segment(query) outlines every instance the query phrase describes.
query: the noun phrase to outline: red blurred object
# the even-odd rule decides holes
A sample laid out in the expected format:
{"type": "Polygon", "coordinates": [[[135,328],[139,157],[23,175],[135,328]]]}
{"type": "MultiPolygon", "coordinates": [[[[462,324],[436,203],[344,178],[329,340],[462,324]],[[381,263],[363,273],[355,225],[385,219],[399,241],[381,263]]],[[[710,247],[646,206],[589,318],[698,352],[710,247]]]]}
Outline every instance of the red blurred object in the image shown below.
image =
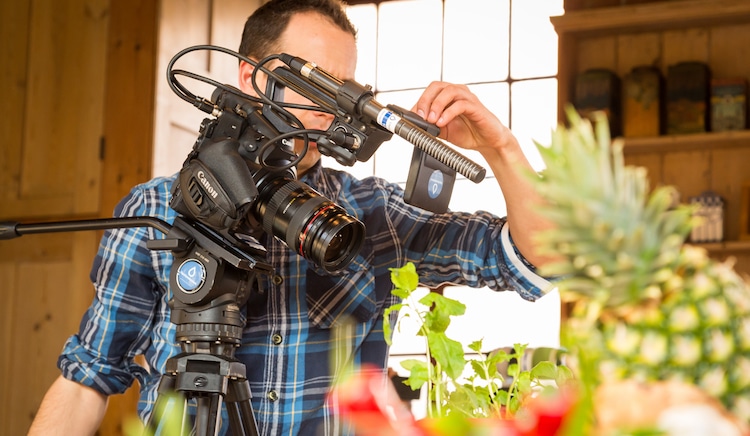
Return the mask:
{"type": "Polygon", "coordinates": [[[364,368],[344,379],[333,391],[329,397],[329,402],[339,414],[353,425],[358,436],[375,435],[422,436],[426,435],[416,424],[412,414],[401,401],[392,383],[385,373],[378,369],[364,368]]]}
{"type": "Polygon", "coordinates": [[[418,422],[400,399],[390,380],[381,370],[366,368],[349,376],[334,389],[329,397],[330,404],[339,414],[353,426],[358,436],[452,436],[456,435],[469,436],[557,436],[562,428],[565,418],[575,405],[576,396],[571,392],[560,390],[550,394],[541,394],[526,401],[513,419],[506,420],[497,418],[480,419],[454,415],[445,417],[423,419],[418,422]]]}
{"type": "Polygon", "coordinates": [[[541,394],[528,400],[522,407],[516,415],[514,422],[520,436],[555,436],[560,434],[566,418],[574,408],[576,403],[577,397],[574,392],[569,389],[561,389],[554,392],[541,394]]]}

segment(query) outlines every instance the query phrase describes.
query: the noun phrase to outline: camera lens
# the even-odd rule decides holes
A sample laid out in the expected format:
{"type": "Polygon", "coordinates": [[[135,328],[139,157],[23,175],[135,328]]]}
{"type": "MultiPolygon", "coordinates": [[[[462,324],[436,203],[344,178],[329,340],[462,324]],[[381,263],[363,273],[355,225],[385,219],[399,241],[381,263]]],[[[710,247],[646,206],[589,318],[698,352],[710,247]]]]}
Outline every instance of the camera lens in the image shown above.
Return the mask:
{"type": "Polygon", "coordinates": [[[307,185],[292,179],[282,177],[270,178],[264,177],[258,185],[259,193],[256,210],[263,225],[264,230],[283,240],[289,247],[307,259],[312,261],[328,272],[334,272],[346,267],[359,252],[364,241],[365,227],[359,220],[347,214],[345,210],[329,200],[307,185]]]}

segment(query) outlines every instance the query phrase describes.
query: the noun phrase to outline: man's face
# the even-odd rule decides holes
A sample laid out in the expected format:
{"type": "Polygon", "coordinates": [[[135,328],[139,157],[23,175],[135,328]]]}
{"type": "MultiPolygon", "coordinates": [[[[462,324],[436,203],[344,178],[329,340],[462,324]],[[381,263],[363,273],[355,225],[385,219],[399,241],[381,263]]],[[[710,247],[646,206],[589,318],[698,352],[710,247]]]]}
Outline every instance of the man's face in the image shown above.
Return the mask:
{"type": "MultiPolygon", "coordinates": [[[[296,56],[313,63],[342,80],[354,78],[357,52],[355,39],[352,35],[340,29],[334,25],[326,18],[316,13],[304,13],[293,16],[281,37],[279,44],[281,52],[296,56]]],[[[305,128],[312,129],[326,130],[332,121],[334,116],[326,113],[291,109],[289,110],[302,122],[305,128]]],[[[317,163],[321,156],[315,143],[311,142],[306,154],[296,167],[300,176],[317,163]]],[[[309,100],[286,88],[283,99],[288,103],[311,104],[309,100]]],[[[242,69],[247,69],[248,65],[243,63],[240,72],[240,88],[247,93],[254,93],[248,74],[243,73],[242,69]]],[[[295,144],[295,151],[299,153],[303,146],[303,141],[297,140],[295,144]]]]}

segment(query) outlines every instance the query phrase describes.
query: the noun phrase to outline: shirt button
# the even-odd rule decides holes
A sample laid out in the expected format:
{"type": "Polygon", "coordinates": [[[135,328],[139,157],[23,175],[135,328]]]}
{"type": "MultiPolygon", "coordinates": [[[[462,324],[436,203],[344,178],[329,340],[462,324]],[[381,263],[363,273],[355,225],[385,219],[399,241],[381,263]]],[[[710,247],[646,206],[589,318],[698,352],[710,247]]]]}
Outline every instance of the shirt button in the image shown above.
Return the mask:
{"type": "Polygon", "coordinates": [[[273,334],[271,338],[274,345],[280,345],[283,341],[283,337],[279,334],[273,334]]]}
{"type": "Polygon", "coordinates": [[[274,402],[278,400],[279,398],[277,391],[273,390],[272,390],[267,393],[267,398],[272,402],[274,402]]]}

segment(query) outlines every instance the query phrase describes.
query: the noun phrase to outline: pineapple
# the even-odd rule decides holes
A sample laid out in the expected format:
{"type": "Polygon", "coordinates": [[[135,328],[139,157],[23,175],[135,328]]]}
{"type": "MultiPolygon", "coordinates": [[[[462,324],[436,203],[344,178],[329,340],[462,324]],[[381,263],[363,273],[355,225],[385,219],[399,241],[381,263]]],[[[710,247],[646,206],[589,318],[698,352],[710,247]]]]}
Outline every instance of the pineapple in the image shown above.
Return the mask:
{"type": "Polygon", "coordinates": [[[580,117],[571,106],[568,113],[571,128],[560,127],[554,132],[550,147],[537,145],[547,167],[535,181],[547,203],[542,212],[555,224],[555,229],[540,235],[539,243],[544,250],[561,257],[559,262],[542,269],[540,273],[560,276],[556,284],[570,311],[564,327],[568,335],[562,339],[582,365],[584,355],[596,370],[597,383],[609,380],[637,380],[641,381],[676,380],[695,385],[718,400],[737,418],[750,423],[750,285],[734,271],[732,263],[712,260],[702,248],[685,244],[686,237],[697,223],[690,205],[674,205],[674,188],[659,187],[650,192],[645,169],[624,165],[621,140],[611,141],[606,119],[602,113],[593,123],[580,117]]]}

